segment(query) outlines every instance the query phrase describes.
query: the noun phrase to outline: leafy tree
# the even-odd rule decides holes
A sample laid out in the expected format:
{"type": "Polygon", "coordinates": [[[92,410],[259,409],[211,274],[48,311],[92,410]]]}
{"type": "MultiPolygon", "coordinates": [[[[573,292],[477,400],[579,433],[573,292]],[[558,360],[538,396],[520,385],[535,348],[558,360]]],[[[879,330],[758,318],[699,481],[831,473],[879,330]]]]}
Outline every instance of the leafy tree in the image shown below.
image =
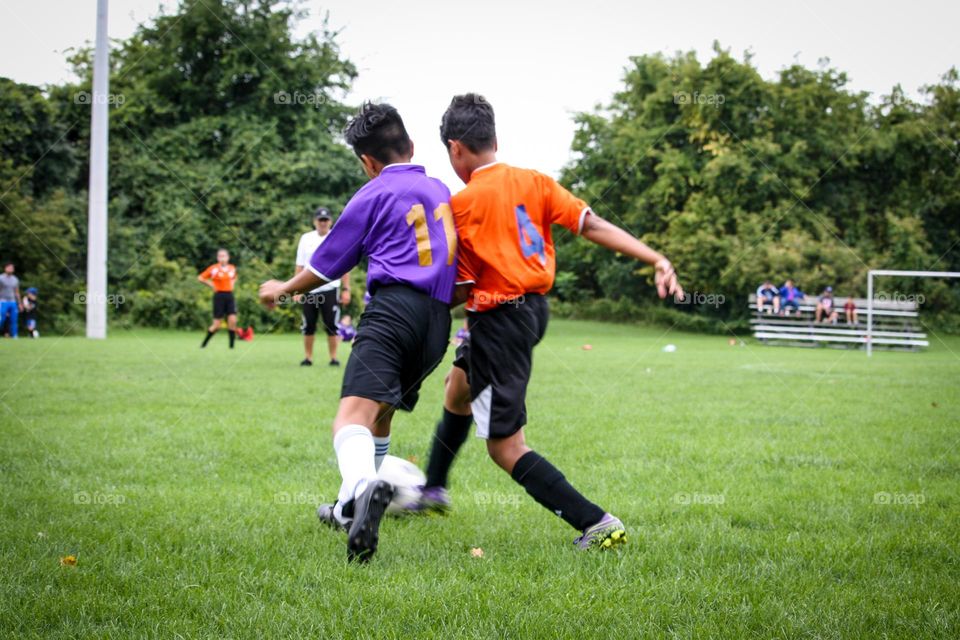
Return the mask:
{"type": "MultiPolygon", "coordinates": [[[[352,109],[340,102],[357,74],[353,65],[342,58],[331,31],[294,39],[291,28],[302,15],[280,0],[184,0],[174,14],[160,16],[114,47],[111,58],[110,111],[109,288],[128,302],[117,309],[116,321],[187,327],[201,325],[206,312],[208,291],[195,283],[195,274],[213,260],[218,246],[228,247],[240,269],[240,306],[255,318],[266,319],[242,300],[253,299],[258,279],[291,273],[295,239],[312,225],[311,211],[320,204],[338,210],[363,181],[359,164],[338,137],[352,109]]],[[[21,126],[38,141],[20,155],[33,162],[55,134],[62,135],[81,171],[50,171],[66,180],[80,202],[86,198],[93,54],[86,48],[71,56],[78,82],[50,88],[48,101],[34,88],[22,89],[33,112],[58,115],[57,127],[21,126]]],[[[78,246],[86,246],[86,207],[73,210],[78,246]]],[[[0,133],[17,124],[5,111],[0,112],[0,133]]],[[[82,275],[84,264],[71,264],[71,270],[82,275]]],[[[292,313],[284,326],[293,326],[292,313]]]]}
{"type": "MultiPolygon", "coordinates": [[[[747,55],[741,63],[716,45],[714,58],[703,66],[693,54],[635,56],[624,75],[624,87],[607,107],[578,115],[573,148],[577,159],[566,168],[561,179],[605,217],[618,222],[671,255],[688,287],[697,292],[724,295],[727,305],[700,306],[702,311],[719,319],[743,317],[746,297],[766,277],[781,281],[791,276],[810,294],[830,284],[843,293],[863,295],[868,268],[957,268],[958,204],[958,109],[957,72],[949,71],[941,85],[926,88],[930,105],[911,104],[897,87],[877,105],[870,105],[867,94],[847,90],[847,77],[824,61],[816,71],[796,65],[785,68],[773,82],[760,77],[747,55]]],[[[638,278],[635,264],[589,246],[564,240],[559,250],[567,287],[572,279],[599,298],[653,300],[651,278],[638,278]]],[[[955,299],[940,294],[938,304],[960,311],[955,299]]],[[[928,282],[920,287],[942,288],[928,282]]]]}

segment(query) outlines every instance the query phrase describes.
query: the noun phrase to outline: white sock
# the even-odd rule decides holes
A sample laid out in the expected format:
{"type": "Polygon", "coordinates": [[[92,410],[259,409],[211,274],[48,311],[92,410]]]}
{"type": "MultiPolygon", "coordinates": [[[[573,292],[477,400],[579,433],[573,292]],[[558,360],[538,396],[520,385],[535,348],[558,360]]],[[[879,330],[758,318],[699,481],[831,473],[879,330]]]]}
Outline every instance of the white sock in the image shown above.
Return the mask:
{"type": "Polygon", "coordinates": [[[334,445],[342,478],[342,482],[338,496],[338,501],[341,505],[346,502],[353,499],[364,491],[368,482],[376,478],[376,468],[374,462],[374,454],[375,448],[371,431],[366,427],[355,423],[344,427],[337,432],[334,438],[334,445]]]}
{"type": "Polygon", "coordinates": [[[374,436],[373,439],[375,447],[375,466],[378,471],[379,470],[384,458],[389,453],[390,435],[382,437],[374,436]]]}

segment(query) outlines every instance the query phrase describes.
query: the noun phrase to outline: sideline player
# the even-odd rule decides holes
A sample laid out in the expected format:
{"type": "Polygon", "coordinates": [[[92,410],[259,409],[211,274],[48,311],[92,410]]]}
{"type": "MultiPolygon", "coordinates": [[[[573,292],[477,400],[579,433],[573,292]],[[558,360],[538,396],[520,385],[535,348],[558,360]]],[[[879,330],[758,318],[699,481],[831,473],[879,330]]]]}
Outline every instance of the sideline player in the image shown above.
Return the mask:
{"type": "Polygon", "coordinates": [[[358,156],[370,181],[352,197],[325,241],[308,262],[307,268],[285,282],[271,280],[260,286],[260,300],[269,306],[289,295],[310,290],[338,278],[357,265],[364,255],[368,258],[367,290],[372,296],[364,312],[344,374],[339,408],[333,423],[333,443],[342,479],[336,506],[321,505],[317,514],[326,522],[334,521],[348,529],[348,559],[366,560],[377,550],[380,522],[395,490],[389,483],[377,479],[377,460],[388,451],[391,420],[396,408],[411,411],[417,403],[421,381],[434,370],[444,356],[450,333],[450,310],[456,276],[456,236],[449,204],[450,193],[443,183],[427,176],[422,166],[410,163],[414,148],[397,110],[389,105],[366,103],[348,126],[344,137],[358,156]]]}
{"type": "MultiPolygon", "coordinates": [[[[312,366],[315,336],[319,318],[322,322],[327,338],[330,366],[340,366],[340,361],[336,358],[339,341],[337,324],[339,320],[340,304],[349,305],[350,298],[349,271],[342,278],[316,288],[305,295],[299,296],[302,307],[302,318],[301,331],[303,335],[305,357],[300,366],[312,366]]],[[[308,265],[310,258],[329,235],[332,224],[332,216],[326,207],[318,207],[314,214],[314,230],[304,233],[299,240],[295,265],[295,274],[299,274],[308,265]]]]}
{"type": "Polygon", "coordinates": [[[588,206],[546,175],[497,162],[497,142],[493,108],[481,95],[469,94],[454,97],[442,119],[440,130],[452,167],[467,186],[450,199],[459,236],[458,300],[466,287],[469,337],[458,350],[458,359],[447,379],[443,418],[438,425],[428,464],[428,476],[422,499],[425,508],[443,509],[450,506],[445,488],[446,474],[466,436],[471,413],[477,424],[477,435],[487,440],[488,455],[538,502],[582,533],[574,542],[581,548],[606,548],[626,541],[624,523],[580,494],[552,464],[526,445],[523,429],[527,421],[525,398],[532,367],[533,348],[543,339],[549,315],[546,294],[553,285],[555,273],[555,252],[550,226],[557,223],[595,243],[653,266],[658,296],[683,296],[673,267],[665,257],[625,231],[595,215],[588,206]]]}
{"type": "Polygon", "coordinates": [[[225,318],[228,326],[229,340],[229,348],[234,349],[237,326],[237,317],[236,304],[233,291],[237,276],[236,267],[230,263],[230,255],[226,249],[222,248],[217,251],[217,263],[211,265],[198,276],[199,281],[209,286],[214,292],[212,301],[213,313],[213,320],[202,343],[201,348],[205,348],[213,336],[220,328],[225,318]]]}

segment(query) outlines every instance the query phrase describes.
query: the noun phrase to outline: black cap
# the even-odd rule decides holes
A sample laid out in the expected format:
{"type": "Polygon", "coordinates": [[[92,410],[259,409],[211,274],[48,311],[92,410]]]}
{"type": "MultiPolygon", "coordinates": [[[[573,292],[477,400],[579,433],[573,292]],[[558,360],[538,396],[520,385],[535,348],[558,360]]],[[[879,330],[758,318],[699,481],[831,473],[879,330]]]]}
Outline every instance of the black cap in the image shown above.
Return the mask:
{"type": "Polygon", "coordinates": [[[318,207],[315,211],[314,215],[314,219],[319,219],[333,220],[330,211],[325,207],[318,207]]]}

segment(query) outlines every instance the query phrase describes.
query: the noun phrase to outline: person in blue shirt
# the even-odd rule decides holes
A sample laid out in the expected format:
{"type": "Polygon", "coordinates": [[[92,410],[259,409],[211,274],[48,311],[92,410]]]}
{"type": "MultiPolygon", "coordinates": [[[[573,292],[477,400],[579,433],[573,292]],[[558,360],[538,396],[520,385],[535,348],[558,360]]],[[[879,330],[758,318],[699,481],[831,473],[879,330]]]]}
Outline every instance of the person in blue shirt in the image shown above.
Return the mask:
{"type": "Polygon", "coordinates": [[[787,315],[789,315],[791,307],[795,311],[799,311],[799,305],[802,301],[804,297],[804,293],[800,289],[796,287],[792,279],[787,279],[780,291],[780,299],[781,311],[787,315]]]}

